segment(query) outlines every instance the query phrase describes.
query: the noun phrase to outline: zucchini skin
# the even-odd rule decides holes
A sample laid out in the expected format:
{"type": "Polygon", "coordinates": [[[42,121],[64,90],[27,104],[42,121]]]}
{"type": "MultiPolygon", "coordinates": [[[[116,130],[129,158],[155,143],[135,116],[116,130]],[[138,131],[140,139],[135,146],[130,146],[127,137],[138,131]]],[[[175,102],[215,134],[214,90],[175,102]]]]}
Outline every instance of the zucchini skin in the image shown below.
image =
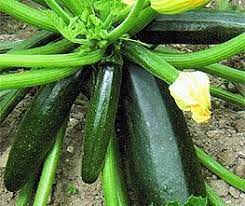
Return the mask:
{"type": "Polygon", "coordinates": [[[180,43],[203,44],[215,44],[222,43],[229,40],[242,33],[245,32],[245,13],[241,12],[214,12],[206,10],[199,10],[185,13],[180,15],[158,15],[152,23],[148,25],[145,29],[138,33],[137,38],[144,42],[153,44],[180,43]]]}
{"type": "Polygon", "coordinates": [[[13,192],[19,190],[37,170],[53,144],[58,130],[68,115],[72,105],[78,95],[85,76],[83,71],[79,71],[78,73],[60,81],[59,82],[42,87],[38,94],[22,119],[19,127],[14,135],[15,139],[10,151],[5,171],[4,180],[5,185],[8,190],[13,192]]]}
{"type": "Polygon", "coordinates": [[[167,89],[159,86],[155,78],[149,73],[138,66],[130,65],[126,71],[127,72],[124,76],[123,83],[122,87],[124,92],[121,99],[122,108],[121,109],[121,131],[126,132],[126,138],[124,133],[124,137],[123,147],[125,147],[125,170],[127,182],[127,187],[133,191],[137,198],[137,202],[131,205],[152,205],[160,206],[176,200],[183,204],[191,195],[198,196],[206,196],[205,185],[201,173],[201,168],[196,156],[192,140],[191,140],[184,117],[169,94],[167,89]]]}
{"type": "Polygon", "coordinates": [[[105,160],[106,154],[110,139],[113,133],[119,97],[122,72],[121,69],[121,65],[112,63],[107,63],[102,67],[98,71],[95,88],[94,88],[87,115],[86,120],[84,135],[84,140],[82,162],[82,180],[86,183],[94,183],[97,179],[103,167],[105,160]]]}

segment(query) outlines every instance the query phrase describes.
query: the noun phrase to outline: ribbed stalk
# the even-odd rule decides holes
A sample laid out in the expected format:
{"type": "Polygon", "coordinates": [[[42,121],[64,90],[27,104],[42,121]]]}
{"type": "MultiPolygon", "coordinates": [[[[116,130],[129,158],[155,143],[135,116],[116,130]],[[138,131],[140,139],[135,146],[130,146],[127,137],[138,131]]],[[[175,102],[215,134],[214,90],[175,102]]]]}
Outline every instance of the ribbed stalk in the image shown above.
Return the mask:
{"type": "Polygon", "coordinates": [[[102,50],[97,50],[99,51],[91,52],[89,53],[83,56],[82,56],[78,53],[64,54],[42,55],[30,55],[8,54],[1,54],[0,57],[0,69],[1,71],[1,67],[59,67],[72,66],[70,67],[77,66],[81,66],[86,65],[93,64],[99,61],[103,57],[104,51],[102,50]]]}
{"type": "Polygon", "coordinates": [[[67,123],[66,121],[61,128],[59,130],[57,134],[56,141],[53,147],[47,156],[46,160],[45,160],[37,190],[34,200],[33,206],[46,206],[47,204],[48,198],[51,192],[53,183],[55,178],[56,170],[57,169],[61,154],[63,145],[63,142],[65,134],[67,123]]]}
{"type": "Polygon", "coordinates": [[[241,52],[245,52],[245,33],[244,33],[226,42],[221,44],[202,51],[195,52],[184,54],[157,54],[160,56],[165,60],[174,66],[178,67],[179,68],[196,68],[209,65],[226,59],[231,57],[241,52]]]}
{"type": "Polygon", "coordinates": [[[201,149],[197,147],[195,147],[197,155],[201,163],[211,171],[219,177],[231,185],[244,192],[245,192],[245,180],[234,174],[222,166],[217,162],[210,156],[207,154],[201,149]]]}
{"type": "Polygon", "coordinates": [[[0,0],[0,12],[3,12],[9,15],[13,16],[18,19],[29,24],[37,27],[40,28],[52,31],[56,31],[55,27],[54,26],[50,21],[48,17],[41,11],[30,7],[24,4],[14,0],[0,0]]]}
{"type": "Polygon", "coordinates": [[[0,90],[11,89],[23,88],[27,87],[31,87],[40,85],[44,85],[52,82],[57,81],[71,75],[76,72],[82,68],[77,68],[68,67],[64,68],[47,68],[39,69],[17,73],[12,74],[0,75],[0,82],[1,82],[0,86],[0,90]]]}

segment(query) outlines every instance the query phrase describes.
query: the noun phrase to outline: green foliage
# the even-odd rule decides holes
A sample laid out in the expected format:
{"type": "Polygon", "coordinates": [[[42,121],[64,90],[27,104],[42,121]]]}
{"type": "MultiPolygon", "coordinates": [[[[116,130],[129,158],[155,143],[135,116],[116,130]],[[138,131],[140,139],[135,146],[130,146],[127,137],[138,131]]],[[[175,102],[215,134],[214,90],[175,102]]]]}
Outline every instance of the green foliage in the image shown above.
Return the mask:
{"type": "Polygon", "coordinates": [[[107,1],[103,0],[99,0],[94,3],[93,2],[89,3],[89,1],[83,1],[82,7],[84,8],[82,14],[74,17],[70,17],[69,22],[70,23],[66,23],[64,19],[57,14],[51,10],[45,11],[45,12],[55,27],[65,38],[74,43],[81,44],[81,51],[85,52],[97,49],[104,48],[107,43],[106,38],[108,34],[108,30],[112,28],[113,19],[125,8],[125,4],[124,4],[119,0],[111,0],[107,1]]]}

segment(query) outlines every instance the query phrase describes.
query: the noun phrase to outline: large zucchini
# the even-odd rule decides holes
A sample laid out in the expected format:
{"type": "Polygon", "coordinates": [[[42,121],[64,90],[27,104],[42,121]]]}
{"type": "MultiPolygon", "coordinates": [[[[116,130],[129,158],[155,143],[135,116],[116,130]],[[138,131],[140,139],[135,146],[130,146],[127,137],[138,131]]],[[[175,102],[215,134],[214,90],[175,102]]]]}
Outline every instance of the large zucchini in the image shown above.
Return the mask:
{"type": "Polygon", "coordinates": [[[121,65],[113,63],[107,63],[103,67],[99,69],[94,90],[90,102],[88,113],[86,118],[86,122],[84,134],[84,141],[82,163],[82,178],[84,182],[88,183],[92,183],[96,181],[103,167],[108,146],[110,138],[113,134],[117,108],[120,88],[121,80],[121,65]]]}
{"type": "Polygon", "coordinates": [[[78,95],[85,76],[83,71],[79,71],[77,74],[53,84],[48,85],[42,88],[25,114],[15,134],[15,139],[11,149],[7,163],[4,178],[5,187],[10,191],[17,191],[27,182],[28,178],[34,174],[39,167],[47,153],[50,149],[55,140],[56,134],[67,116],[74,101],[78,95]]]}
{"type": "Polygon", "coordinates": [[[121,131],[127,135],[123,134],[124,138],[125,154],[126,156],[125,165],[127,177],[127,185],[129,189],[133,191],[136,196],[138,205],[148,205],[161,206],[173,201],[186,202],[191,195],[205,197],[206,193],[199,163],[197,159],[192,141],[189,134],[185,120],[181,112],[176,106],[167,89],[163,87],[159,87],[158,83],[152,75],[138,66],[130,65],[124,75],[122,90],[123,92],[122,99],[121,120],[121,131]]]}
{"type": "Polygon", "coordinates": [[[245,12],[221,12],[205,10],[198,10],[196,11],[189,12],[179,15],[160,15],[156,17],[156,19],[137,35],[140,40],[147,43],[157,44],[176,43],[208,44],[212,44],[221,43],[227,41],[244,32],[245,32],[245,12]]]}

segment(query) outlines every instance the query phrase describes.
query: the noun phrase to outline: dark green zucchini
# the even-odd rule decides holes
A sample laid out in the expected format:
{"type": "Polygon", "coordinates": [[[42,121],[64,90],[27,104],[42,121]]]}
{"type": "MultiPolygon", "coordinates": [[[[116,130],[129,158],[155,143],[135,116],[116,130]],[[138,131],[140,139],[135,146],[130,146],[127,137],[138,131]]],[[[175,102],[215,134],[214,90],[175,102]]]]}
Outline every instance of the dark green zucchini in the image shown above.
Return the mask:
{"type": "Polygon", "coordinates": [[[101,68],[99,68],[95,86],[90,103],[87,116],[86,121],[84,136],[84,141],[82,163],[82,178],[84,182],[88,183],[92,183],[96,181],[103,167],[108,146],[110,138],[114,130],[114,125],[115,121],[120,89],[121,77],[121,65],[112,63],[107,63],[101,68]]]}
{"type": "Polygon", "coordinates": [[[206,196],[205,187],[201,172],[201,169],[195,153],[194,147],[182,112],[178,109],[174,101],[169,94],[167,88],[158,85],[158,83],[152,75],[138,66],[131,65],[123,70],[125,71],[122,88],[123,93],[121,99],[122,104],[121,115],[121,130],[124,137],[125,157],[125,169],[127,177],[127,185],[129,190],[132,190],[136,197],[137,201],[129,205],[147,205],[161,206],[173,201],[186,202],[191,195],[198,196],[206,196]]]}
{"type": "Polygon", "coordinates": [[[83,82],[86,75],[83,70],[70,77],[53,84],[42,87],[31,105],[25,114],[21,122],[19,127],[14,135],[15,139],[10,152],[7,163],[4,178],[5,187],[10,191],[17,191],[27,182],[28,178],[34,174],[39,167],[55,140],[56,134],[58,130],[61,126],[68,114],[72,105],[79,93],[83,82]]]}
{"type": "Polygon", "coordinates": [[[138,33],[137,38],[142,41],[148,43],[155,44],[178,43],[205,44],[214,44],[221,43],[227,41],[244,32],[245,32],[245,12],[221,12],[205,10],[198,10],[196,11],[189,12],[179,15],[161,15],[157,16],[155,20],[145,28],[145,29],[138,33]]]}

